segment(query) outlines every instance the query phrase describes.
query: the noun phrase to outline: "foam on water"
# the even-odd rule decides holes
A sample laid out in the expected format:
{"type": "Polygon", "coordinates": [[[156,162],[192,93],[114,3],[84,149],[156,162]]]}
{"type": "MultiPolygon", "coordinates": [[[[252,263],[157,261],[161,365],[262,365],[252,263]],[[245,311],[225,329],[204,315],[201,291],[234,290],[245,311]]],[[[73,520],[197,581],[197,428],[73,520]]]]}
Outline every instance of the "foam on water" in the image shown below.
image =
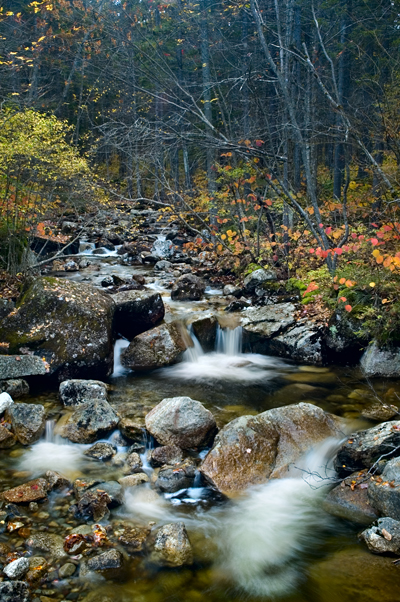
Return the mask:
{"type": "Polygon", "coordinates": [[[129,346],[129,341],[123,338],[116,340],[114,347],[114,357],[113,372],[111,376],[113,378],[126,375],[131,371],[124,367],[121,362],[121,354],[123,350],[129,346]]]}

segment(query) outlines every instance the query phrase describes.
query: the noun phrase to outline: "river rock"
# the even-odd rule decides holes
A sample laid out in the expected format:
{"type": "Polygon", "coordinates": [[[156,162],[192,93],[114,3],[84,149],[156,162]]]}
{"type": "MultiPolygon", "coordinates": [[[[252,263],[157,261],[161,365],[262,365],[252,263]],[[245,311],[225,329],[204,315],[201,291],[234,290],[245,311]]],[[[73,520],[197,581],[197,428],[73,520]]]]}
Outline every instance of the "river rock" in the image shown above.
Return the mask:
{"type": "Polygon", "coordinates": [[[154,266],[154,270],[157,271],[163,271],[168,272],[172,270],[173,264],[170,262],[166,260],[159,260],[154,266]]]}
{"type": "Polygon", "coordinates": [[[371,477],[365,470],[353,474],[346,478],[337,486],[330,491],[324,500],[323,507],[325,511],[335,516],[361,524],[369,524],[378,518],[377,512],[371,505],[368,498],[368,488],[370,484],[371,477]]]}
{"type": "Polygon", "coordinates": [[[150,412],[145,417],[146,428],[161,445],[175,445],[182,449],[189,449],[204,446],[208,443],[214,434],[216,429],[216,423],[213,415],[200,402],[187,397],[165,398],[150,412]]]}
{"type": "Polygon", "coordinates": [[[319,365],[325,363],[326,354],[324,342],[324,333],[323,329],[308,322],[302,324],[298,323],[293,327],[272,339],[269,346],[269,352],[273,355],[290,359],[306,364],[319,365]]]}
{"type": "Polygon", "coordinates": [[[400,347],[384,348],[379,348],[377,342],[373,341],[364,353],[361,359],[361,367],[366,376],[373,377],[377,377],[400,378],[400,347]]]}
{"type": "Polygon", "coordinates": [[[202,280],[193,274],[189,273],[183,275],[176,280],[171,291],[171,300],[181,301],[188,300],[196,301],[201,299],[204,293],[206,286],[202,280]]]}
{"type": "Polygon", "coordinates": [[[35,532],[27,541],[28,547],[32,548],[41,552],[48,553],[55,559],[57,560],[65,558],[67,555],[64,549],[64,542],[63,538],[59,535],[53,533],[35,532]]]}
{"type": "Polygon", "coordinates": [[[396,455],[400,455],[400,421],[393,421],[380,424],[370,429],[357,432],[348,437],[339,450],[335,462],[335,467],[339,474],[344,475],[351,473],[364,468],[370,468],[381,456],[396,455]]]}
{"type": "Polygon", "coordinates": [[[241,288],[234,285],[228,284],[223,289],[223,295],[228,296],[232,296],[237,297],[241,296],[242,292],[241,288]]]}
{"type": "Polygon", "coordinates": [[[24,445],[29,445],[39,440],[45,429],[45,410],[43,405],[37,404],[14,403],[8,407],[5,413],[6,420],[11,423],[12,429],[20,443],[24,445]]]}
{"type": "Polygon", "coordinates": [[[175,363],[181,359],[183,353],[186,349],[186,344],[183,339],[180,328],[174,323],[169,324],[164,324],[149,331],[136,336],[125,350],[121,353],[121,362],[124,367],[139,371],[144,371],[162,367],[175,363]]]}
{"type": "Polygon", "coordinates": [[[45,576],[48,571],[49,566],[45,558],[40,556],[32,556],[28,558],[29,562],[29,570],[27,573],[25,578],[31,586],[35,585],[45,576]]]}
{"type": "Polygon", "coordinates": [[[143,473],[136,473],[138,474],[133,474],[122,477],[117,480],[124,489],[131,487],[135,487],[142,484],[149,482],[150,480],[147,474],[143,473]]]}
{"type": "Polygon", "coordinates": [[[314,446],[329,437],[336,437],[341,434],[339,420],[316,406],[305,402],[266,411],[256,416],[242,416],[227,424],[218,434],[212,448],[201,464],[199,470],[215,489],[227,496],[234,496],[243,491],[249,486],[264,483],[269,479],[286,476],[290,467],[314,446]]]}
{"type": "Polygon", "coordinates": [[[341,363],[356,363],[361,357],[363,348],[368,344],[368,340],[360,334],[362,322],[341,308],[337,308],[330,317],[325,339],[325,342],[330,351],[332,352],[333,358],[341,363]]]}
{"type": "Polygon", "coordinates": [[[164,493],[173,493],[193,486],[195,475],[195,467],[191,464],[182,464],[169,468],[163,469],[159,471],[157,479],[155,483],[155,487],[164,493]]]}
{"type": "Polygon", "coordinates": [[[158,292],[145,291],[130,291],[120,292],[112,296],[115,304],[115,308],[113,324],[113,329],[115,333],[130,340],[136,336],[151,329],[159,323],[164,318],[165,310],[162,298],[158,292]]]}
{"type": "Polygon", "coordinates": [[[400,522],[391,518],[385,517],[377,520],[376,524],[365,530],[360,535],[360,539],[364,541],[371,552],[378,554],[384,554],[391,553],[399,555],[400,553],[400,522]]]}
{"type": "Polygon", "coordinates": [[[107,442],[97,442],[90,448],[84,452],[84,455],[88,456],[101,461],[109,460],[113,456],[117,453],[117,448],[113,445],[107,442]]]}
{"type": "Polygon", "coordinates": [[[390,420],[395,417],[399,415],[399,410],[397,406],[393,405],[389,405],[384,403],[376,402],[369,406],[363,408],[361,412],[361,416],[370,420],[381,422],[390,420]]]}
{"type": "Polygon", "coordinates": [[[62,436],[76,443],[91,443],[113,430],[118,424],[118,417],[115,413],[110,405],[103,399],[95,399],[79,405],[69,419],[62,431],[62,436]]]}
{"type": "Polygon", "coordinates": [[[160,467],[164,465],[170,465],[179,464],[183,458],[183,454],[181,449],[175,445],[167,445],[158,447],[152,450],[150,458],[150,464],[154,467],[160,467]]]}
{"type": "Polygon", "coordinates": [[[66,579],[74,574],[76,570],[76,565],[70,562],[68,562],[63,565],[60,568],[58,572],[61,579],[66,579]]]}
{"type": "Polygon", "coordinates": [[[87,565],[88,569],[90,570],[99,572],[111,569],[118,569],[122,567],[123,563],[123,556],[118,550],[112,549],[98,555],[88,560],[87,565]]]}
{"type": "Polygon", "coordinates": [[[385,516],[400,520],[400,458],[394,458],[387,463],[381,475],[372,477],[370,483],[368,490],[368,497],[371,504],[381,516],[385,516]]]}
{"type": "Polygon", "coordinates": [[[140,457],[138,453],[134,452],[127,456],[125,465],[125,469],[128,474],[138,473],[142,472],[142,462],[140,457]]]}
{"type": "Polygon", "coordinates": [[[271,269],[267,270],[261,268],[254,271],[244,278],[244,286],[248,293],[254,293],[255,289],[257,288],[265,282],[277,281],[277,275],[276,271],[271,269]]]}
{"type": "Polygon", "coordinates": [[[27,558],[23,557],[15,560],[11,562],[4,567],[3,571],[8,578],[13,580],[22,578],[28,571],[30,566],[27,558]]]}
{"type": "Polygon", "coordinates": [[[81,518],[85,520],[98,522],[109,516],[109,506],[111,503],[111,497],[99,486],[98,490],[88,490],[81,496],[77,504],[72,509],[76,517],[81,518]]]}
{"type": "Polygon", "coordinates": [[[11,406],[14,403],[12,397],[6,392],[2,392],[0,395],[0,414],[3,414],[7,408],[11,406]]]}
{"type": "Polygon", "coordinates": [[[215,351],[216,336],[217,332],[218,322],[215,316],[211,315],[206,315],[202,317],[194,320],[190,324],[194,334],[200,343],[200,344],[204,352],[215,351]]]}
{"type": "Polygon", "coordinates": [[[193,560],[193,555],[191,546],[185,526],[183,522],[165,525],[157,531],[156,539],[153,553],[151,557],[153,561],[165,566],[174,567],[178,567],[192,564],[193,560]]]}
{"type": "MultiPolygon", "coordinates": [[[[15,311],[8,315],[1,323],[2,341],[10,343],[10,353],[20,353],[21,347],[30,349],[47,360],[49,373],[55,375],[61,380],[82,375],[91,376],[107,373],[111,367],[112,341],[112,317],[114,309],[114,303],[109,295],[90,285],[74,283],[64,279],[45,277],[39,277],[29,281],[23,291],[15,311]]],[[[18,369],[11,373],[9,369],[4,375],[1,370],[2,360],[0,356],[0,378],[11,378],[29,375],[24,370],[18,369]]],[[[40,374],[46,373],[46,366],[42,363],[40,374]]],[[[31,361],[35,361],[33,356],[27,356],[31,361]]]]}
{"type": "Polygon", "coordinates": [[[250,307],[243,312],[243,316],[241,322],[245,337],[246,335],[250,344],[262,350],[261,343],[263,342],[259,339],[269,339],[285,331],[291,326],[295,324],[295,306],[291,303],[279,303],[281,304],[269,305],[262,307],[250,307]]]}
{"type": "Polygon", "coordinates": [[[30,596],[28,586],[25,582],[21,581],[8,581],[0,583],[0,596],[1,602],[29,602],[30,596]]]}
{"type": "Polygon", "coordinates": [[[2,425],[0,425],[0,449],[7,449],[13,446],[17,442],[17,438],[15,436],[9,429],[2,425]]]}
{"type": "MultiPolygon", "coordinates": [[[[43,358],[32,355],[0,355],[0,380],[12,379],[29,376],[45,375],[47,371],[47,365],[43,358]]],[[[0,322],[0,330],[2,329],[2,325],[0,322]]]]}
{"type": "Polygon", "coordinates": [[[59,388],[59,397],[64,406],[76,406],[94,399],[102,399],[107,400],[107,386],[104,382],[95,380],[71,379],[61,382],[59,388]]]}
{"type": "Polygon", "coordinates": [[[45,499],[47,497],[48,487],[47,481],[43,478],[39,478],[2,492],[1,497],[9,503],[28,503],[45,499]]]}
{"type": "Polygon", "coordinates": [[[174,252],[174,246],[170,240],[163,240],[157,239],[154,243],[151,249],[151,254],[155,257],[161,259],[167,259],[173,256],[174,252]]]}
{"type": "MultiPolygon", "coordinates": [[[[127,549],[129,553],[138,553],[144,551],[146,544],[146,542],[151,532],[150,528],[139,526],[121,525],[122,532],[118,537],[118,542],[122,544],[127,549]]],[[[118,532],[120,532],[120,528],[118,528],[118,532]]]]}
{"type": "Polygon", "coordinates": [[[21,397],[29,393],[29,385],[26,380],[22,379],[10,379],[8,380],[0,381],[0,391],[8,393],[13,399],[21,397]]]}
{"type": "Polygon", "coordinates": [[[72,487],[72,483],[66,478],[59,473],[58,472],[49,470],[50,471],[46,471],[45,476],[46,482],[47,480],[49,490],[60,490],[72,487]]]}
{"type": "Polygon", "coordinates": [[[139,444],[143,444],[144,440],[146,436],[146,432],[144,426],[138,423],[138,421],[129,417],[125,417],[121,419],[119,425],[119,429],[123,436],[132,441],[139,444]]]}

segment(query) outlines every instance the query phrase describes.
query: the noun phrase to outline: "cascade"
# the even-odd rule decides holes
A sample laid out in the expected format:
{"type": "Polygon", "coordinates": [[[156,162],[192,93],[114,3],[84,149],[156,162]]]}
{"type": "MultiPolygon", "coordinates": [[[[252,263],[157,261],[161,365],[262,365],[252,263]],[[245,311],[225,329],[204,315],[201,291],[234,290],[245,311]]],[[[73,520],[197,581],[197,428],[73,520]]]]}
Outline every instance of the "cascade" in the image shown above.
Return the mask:
{"type": "Polygon", "coordinates": [[[125,375],[131,371],[124,367],[121,362],[121,354],[123,350],[129,346],[129,341],[125,339],[121,338],[121,339],[116,340],[114,347],[114,355],[113,372],[111,376],[114,378],[116,377],[125,375]]]}

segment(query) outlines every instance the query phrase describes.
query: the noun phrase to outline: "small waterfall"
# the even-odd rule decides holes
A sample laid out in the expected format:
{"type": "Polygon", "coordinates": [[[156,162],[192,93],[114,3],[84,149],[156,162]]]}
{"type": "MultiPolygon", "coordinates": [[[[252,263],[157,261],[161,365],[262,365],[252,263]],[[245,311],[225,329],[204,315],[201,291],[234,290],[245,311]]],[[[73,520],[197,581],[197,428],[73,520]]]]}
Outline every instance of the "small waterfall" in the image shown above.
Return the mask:
{"type": "Polygon", "coordinates": [[[216,351],[230,356],[236,356],[242,354],[242,327],[238,326],[232,329],[228,328],[223,329],[219,326],[218,326],[216,342],[216,351]]]}
{"type": "Polygon", "coordinates": [[[131,371],[124,367],[121,362],[121,354],[123,350],[129,346],[129,341],[125,339],[119,339],[115,341],[114,350],[114,357],[113,372],[111,377],[115,377],[122,376],[127,374],[131,371]]]}
{"type": "Polygon", "coordinates": [[[45,442],[48,443],[55,443],[55,435],[54,431],[55,427],[55,420],[48,420],[46,421],[45,432],[45,442]]]}
{"type": "Polygon", "coordinates": [[[192,324],[187,329],[188,336],[193,344],[192,346],[188,346],[187,350],[185,352],[184,356],[186,361],[190,363],[195,363],[199,361],[200,357],[204,356],[204,353],[200,343],[197,338],[194,334],[192,324]]]}

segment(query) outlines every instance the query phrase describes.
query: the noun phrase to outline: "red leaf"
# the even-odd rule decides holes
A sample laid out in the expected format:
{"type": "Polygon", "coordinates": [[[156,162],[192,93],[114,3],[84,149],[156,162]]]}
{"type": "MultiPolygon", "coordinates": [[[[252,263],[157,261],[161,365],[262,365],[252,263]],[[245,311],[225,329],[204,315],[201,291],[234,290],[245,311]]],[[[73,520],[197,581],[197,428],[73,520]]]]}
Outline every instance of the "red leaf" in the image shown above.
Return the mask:
{"type": "Polygon", "coordinates": [[[378,244],[378,241],[379,243],[378,239],[374,238],[371,238],[370,241],[374,247],[375,246],[378,244]]]}
{"type": "Polygon", "coordinates": [[[315,248],[310,248],[309,251],[312,255],[313,254],[315,250],[313,249],[315,248]]]}
{"type": "Polygon", "coordinates": [[[344,251],[340,248],[337,248],[336,247],[335,252],[337,255],[341,255],[343,252],[344,251]]]}
{"type": "Polygon", "coordinates": [[[352,308],[352,307],[351,305],[347,305],[346,304],[345,309],[347,312],[351,312],[352,308]]]}

